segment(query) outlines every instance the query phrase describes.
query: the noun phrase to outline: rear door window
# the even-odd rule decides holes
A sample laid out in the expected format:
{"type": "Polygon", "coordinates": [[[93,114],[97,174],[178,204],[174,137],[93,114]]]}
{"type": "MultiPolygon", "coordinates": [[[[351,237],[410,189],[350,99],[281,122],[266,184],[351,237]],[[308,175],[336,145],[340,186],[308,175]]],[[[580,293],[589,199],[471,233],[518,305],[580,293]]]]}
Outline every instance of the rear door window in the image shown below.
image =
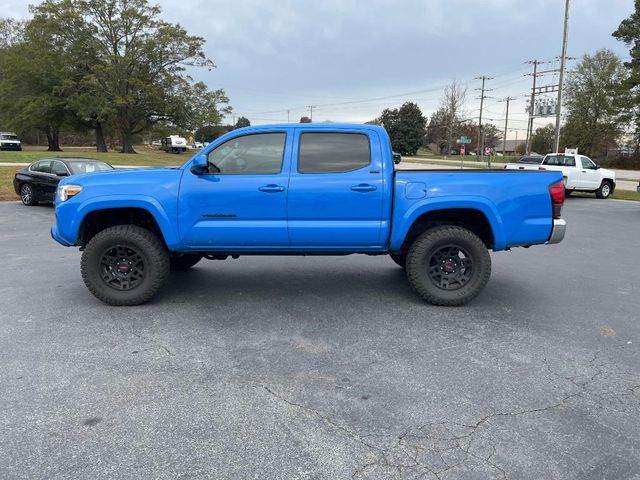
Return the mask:
{"type": "Polygon", "coordinates": [[[41,173],[46,173],[50,174],[51,172],[51,161],[39,161],[32,167],[32,171],[35,171],[41,173]]]}
{"type": "Polygon", "coordinates": [[[309,132],[301,134],[299,151],[298,168],[298,173],[338,173],[354,171],[367,166],[371,163],[370,152],[370,146],[368,136],[364,134],[354,133],[309,132]]]}

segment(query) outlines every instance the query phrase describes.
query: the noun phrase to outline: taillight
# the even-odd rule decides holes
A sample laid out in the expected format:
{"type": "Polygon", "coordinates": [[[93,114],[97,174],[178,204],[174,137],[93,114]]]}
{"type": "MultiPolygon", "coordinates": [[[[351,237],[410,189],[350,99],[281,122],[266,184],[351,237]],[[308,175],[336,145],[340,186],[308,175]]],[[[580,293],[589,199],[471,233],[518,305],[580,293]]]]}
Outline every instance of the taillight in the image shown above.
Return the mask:
{"type": "Polygon", "coordinates": [[[552,203],[553,218],[557,219],[561,218],[561,212],[565,199],[565,188],[564,183],[562,180],[549,186],[549,191],[552,203]]]}
{"type": "Polygon", "coordinates": [[[542,171],[546,171],[546,168],[543,167],[539,167],[538,170],[542,171]]]}

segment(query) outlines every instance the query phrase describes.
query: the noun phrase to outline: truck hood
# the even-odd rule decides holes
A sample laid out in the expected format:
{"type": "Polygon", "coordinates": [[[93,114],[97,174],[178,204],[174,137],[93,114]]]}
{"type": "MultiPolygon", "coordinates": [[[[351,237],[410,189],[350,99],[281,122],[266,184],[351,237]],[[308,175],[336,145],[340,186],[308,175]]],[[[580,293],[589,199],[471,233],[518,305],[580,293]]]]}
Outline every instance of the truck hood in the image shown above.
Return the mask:
{"type": "Polygon", "coordinates": [[[608,169],[603,168],[599,168],[598,171],[604,176],[608,178],[611,178],[615,180],[616,176],[615,171],[608,169]]]}
{"type": "Polygon", "coordinates": [[[116,184],[122,182],[134,182],[138,181],[144,182],[144,177],[150,175],[155,176],[158,174],[169,173],[179,171],[179,167],[146,167],[143,166],[135,168],[117,168],[113,170],[87,173],[72,175],[63,179],[60,183],[61,185],[66,184],[94,185],[103,184],[116,184]]]}

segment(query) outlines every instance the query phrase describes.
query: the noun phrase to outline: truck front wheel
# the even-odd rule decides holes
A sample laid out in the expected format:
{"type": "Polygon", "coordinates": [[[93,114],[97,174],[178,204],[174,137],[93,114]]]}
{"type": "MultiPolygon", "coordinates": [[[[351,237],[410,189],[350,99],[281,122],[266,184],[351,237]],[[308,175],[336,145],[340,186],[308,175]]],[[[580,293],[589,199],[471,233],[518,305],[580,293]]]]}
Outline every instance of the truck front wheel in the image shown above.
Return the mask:
{"type": "Polygon", "coordinates": [[[160,289],[169,274],[170,263],[168,251],[158,237],[148,230],[135,225],[118,225],[101,231],[91,238],[83,252],[81,262],[81,271],[84,283],[93,295],[106,304],[117,306],[130,306],[145,303],[160,289]]]}
{"type": "Polygon", "coordinates": [[[607,180],[603,180],[600,187],[596,190],[596,197],[599,199],[605,199],[609,197],[613,191],[612,183],[611,182],[607,180]]]}
{"type": "Polygon", "coordinates": [[[481,239],[471,231],[458,226],[439,226],[428,230],[418,237],[411,246],[407,255],[406,270],[409,283],[423,299],[434,305],[453,306],[465,304],[477,296],[485,286],[489,279],[491,271],[491,259],[487,248],[481,239]]]}

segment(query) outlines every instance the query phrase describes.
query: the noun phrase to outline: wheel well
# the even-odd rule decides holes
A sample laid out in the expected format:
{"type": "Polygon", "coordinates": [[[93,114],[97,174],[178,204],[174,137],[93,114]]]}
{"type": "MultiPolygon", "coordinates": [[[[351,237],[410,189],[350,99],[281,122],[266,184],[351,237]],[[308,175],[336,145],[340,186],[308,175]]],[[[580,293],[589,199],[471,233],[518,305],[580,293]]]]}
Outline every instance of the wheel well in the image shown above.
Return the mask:
{"type": "Polygon", "coordinates": [[[415,220],[408,232],[403,243],[401,250],[407,251],[414,239],[427,230],[436,226],[445,225],[456,225],[466,228],[476,234],[485,244],[489,248],[493,248],[494,244],[494,238],[491,226],[485,214],[478,210],[474,209],[443,209],[428,212],[422,215],[415,220]]]}
{"type": "Polygon", "coordinates": [[[136,225],[146,229],[152,232],[166,245],[161,229],[152,214],[147,210],[140,208],[112,208],[91,212],[85,217],[79,230],[78,241],[81,246],[85,246],[91,238],[101,231],[107,228],[118,225],[136,225]]]}

